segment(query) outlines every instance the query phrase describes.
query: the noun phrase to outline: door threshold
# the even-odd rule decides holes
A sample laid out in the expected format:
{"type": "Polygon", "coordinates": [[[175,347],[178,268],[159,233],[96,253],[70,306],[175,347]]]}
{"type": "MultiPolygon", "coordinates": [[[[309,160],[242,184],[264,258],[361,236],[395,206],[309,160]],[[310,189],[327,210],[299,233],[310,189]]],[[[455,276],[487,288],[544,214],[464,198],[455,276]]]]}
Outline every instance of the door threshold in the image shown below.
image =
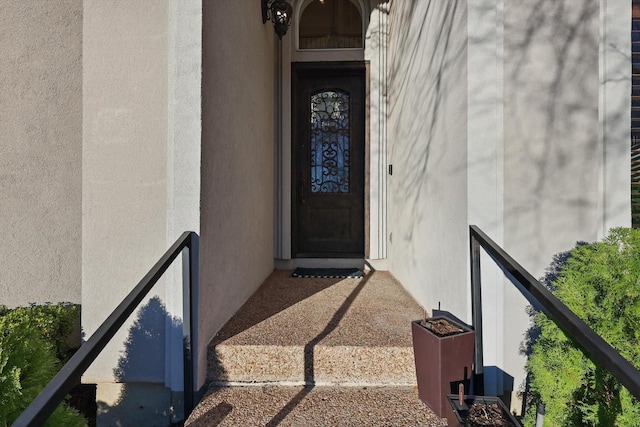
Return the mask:
{"type": "Polygon", "coordinates": [[[275,268],[281,270],[292,270],[296,268],[354,268],[365,269],[365,262],[364,258],[297,258],[288,260],[282,259],[275,259],[275,268]]]}

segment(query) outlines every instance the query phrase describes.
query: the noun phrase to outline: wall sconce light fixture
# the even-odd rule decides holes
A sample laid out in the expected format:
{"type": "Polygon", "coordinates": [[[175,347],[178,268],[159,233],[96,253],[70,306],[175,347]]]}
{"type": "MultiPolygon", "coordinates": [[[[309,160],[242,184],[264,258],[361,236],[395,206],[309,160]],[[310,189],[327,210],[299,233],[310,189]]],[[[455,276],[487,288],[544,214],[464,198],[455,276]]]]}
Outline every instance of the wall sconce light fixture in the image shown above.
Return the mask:
{"type": "Polygon", "coordinates": [[[285,0],[262,0],[262,13],[263,23],[265,23],[269,18],[273,23],[275,31],[280,40],[284,34],[285,35],[290,25],[293,12],[292,6],[285,0]]]}

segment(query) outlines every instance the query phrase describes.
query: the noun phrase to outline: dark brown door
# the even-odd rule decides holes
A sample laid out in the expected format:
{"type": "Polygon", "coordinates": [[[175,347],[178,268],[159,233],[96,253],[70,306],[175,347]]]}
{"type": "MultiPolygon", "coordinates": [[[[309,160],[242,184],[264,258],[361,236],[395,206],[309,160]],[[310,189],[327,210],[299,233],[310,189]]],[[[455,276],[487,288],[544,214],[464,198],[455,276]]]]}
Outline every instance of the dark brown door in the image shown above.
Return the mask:
{"type": "Polygon", "coordinates": [[[364,253],[364,224],[365,98],[365,70],[363,64],[353,63],[335,64],[293,63],[292,68],[292,223],[292,251],[294,257],[362,257],[364,253]]]}

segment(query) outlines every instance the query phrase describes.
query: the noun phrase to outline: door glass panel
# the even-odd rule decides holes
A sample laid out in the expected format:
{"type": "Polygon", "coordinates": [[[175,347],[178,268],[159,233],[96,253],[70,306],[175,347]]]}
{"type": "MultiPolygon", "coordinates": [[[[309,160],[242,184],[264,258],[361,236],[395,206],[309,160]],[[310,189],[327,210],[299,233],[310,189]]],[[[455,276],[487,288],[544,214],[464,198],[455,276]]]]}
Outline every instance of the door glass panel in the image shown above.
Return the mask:
{"type": "Polygon", "coordinates": [[[311,119],[310,146],[311,164],[310,173],[312,193],[349,193],[350,150],[349,97],[348,93],[337,90],[329,90],[314,93],[311,97],[311,119]]]}

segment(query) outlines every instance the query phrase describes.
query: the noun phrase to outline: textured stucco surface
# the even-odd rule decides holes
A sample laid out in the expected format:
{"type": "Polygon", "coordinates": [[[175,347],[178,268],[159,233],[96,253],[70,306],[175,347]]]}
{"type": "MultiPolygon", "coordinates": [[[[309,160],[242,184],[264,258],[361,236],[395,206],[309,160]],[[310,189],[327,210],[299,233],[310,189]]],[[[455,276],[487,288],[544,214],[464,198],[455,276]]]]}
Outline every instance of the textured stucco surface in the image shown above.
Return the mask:
{"type": "Polygon", "coordinates": [[[7,0],[0,4],[0,144],[0,238],[2,245],[0,252],[0,303],[10,306],[62,301],[80,303],[81,285],[82,63],[82,0],[55,1],[7,0]]]}
{"type": "MultiPolygon", "coordinates": [[[[503,70],[503,39],[504,35],[503,0],[479,0],[470,3],[468,13],[468,51],[469,59],[468,90],[469,102],[467,135],[468,155],[468,223],[478,226],[498,244],[503,244],[504,216],[503,207],[504,175],[503,70]]],[[[483,256],[481,260],[483,291],[483,318],[484,360],[485,366],[503,366],[502,357],[503,350],[502,345],[504,334],[513,330],[504,324],[503,313],[503,288],[504,274],[489,257],[483,256]]],[[[487,370],[485,374],[485,393],[490,394],[501,394],[502,379],[487,370]]]]}
{"type": "Polygon", "coordinates": [[[533,272],[542,273],[554,253],[571,248],[577,239],[592,241],[598,237],[598,171],[601,154],[598,150],[599,126],[598,116],[599,96],[599,2],[595,0],[581,2],[579,7],[568,1],[528,3],[504,2],[504,51],[505,207],[505,245],[533,272]]]}
{"type": "Polygon", "coordinates": [[[387,86],[387,58],[388,4],[382,4],[372,10],[366,32],[365,59],[369,64],[368,70],[369,74],[368,91],[369,102],[368,121],[368,150],[367,154],[368,204],[368,221],[365,221],[365,232],[367,236],[365,243],[365,254],[369,259],[376,260],[386,259],[387,239],[387,135],[386,130],[387,110],[386,98],[387,86]]]}
{"type": "MultiPolygon", "coordinates": [[[[181,6],[171,1],[96,1],[84,1],[83,66],[83,259],[83,330],[88,337],[133,288],[184,230],[199,231],[201,9],[197,0],[181,6]]],[[[168,424],[175,404],[173,392],[182,392],[182,276],[180,256],[83,377],[84,382],[99,382],[99,394],[110,397],[100,401],[101,424],[112,425],[121,423],[133,406],[140,417],[159,415],[168,424]],[[113,385],[117,382],[124,385],[121,389],[113,385]]]]}
{"type": "Polygon", "coordinates": [[[274,102],[275,37],[272,24],[262,24],[258,5],[254,1],[244,0],[231,2],[209,0],[203,2],[203,68],[201,231],[200,343],[199,363],[206,361],[206,344],[272,271],[274,264],[274,102]],[[220,15],[220,7],[224,3],[224,20],[220,15]]]}
{"type": "Polygon", "coordinates": [[[610,227],[630,225],[629,183],[630,69],[629,2],[624,0],[575,2],[565,1],[541,1],[534,3],[504,2],[504,42],[505,228],[505,246],[523,260],[523,265],[536,274],[542,274],[550,262],[553,254],[570,249],[578,240],[591,241],[604,237],[610,227]]]}
{"type": "MultiPolygon", "coordinates": [[[[114,1],[84,1],[83,74],[83,253],[83,315],[82,324],[86,334],[90,335],[129,292],[166,249],[166,159],[168,99],[167,84],[168,2],[132,2],[114,1]]],[[[86,381],[110,381],[118,364],[120,347],[127,337],[127,328],[123,328],[87,374],[86,381]]],[[[147,376],[158,375],[158,369],[150,368],[147,376]]]]}
{"type": "MultiPolygon", "coordinates": [[[[467,264],[467,224],[477,223],[537,277],[542,275],[556,253],[571,249],[578,240],[596,241],[609,227],[629,225],[629,69],[628,2],[591,0],[577,6],[569,1],[520,2],[503,0],[484,0],[466,8],[455,2],[394,2],[391,7],[389,65],[389,163],[393,165],[393,175],[389,177],[389,253],[391,271],[428,310],[438,306],[463,318],[469,315],[467,272],[459,266],[467,264]]],[[[490,392],[501,392],[504,379],[506,388],[522,386],[524,360],[518,353],[529,321],[525,311],[526,302],[501,273],[483,264],[485,315],[485,355],[490,392]]]]}
{"type": "MultiPolygon", "coordinates": [[[[578,3],[565,1],[504,2],[504,248],[536,277],[541,277],[552,262],[554,255],[572,249],[578,241],[594,241],[605,235],[609,226],[629,226],[629,99],[630,89],[620,91],[619,86],[629,79],[629,3],[624,1],[604,2],[593,0],[578,3]],[[617,17],[605,24],[602,17],[614,12],[617,17]],[[607,63],[617,63],[622,66],[615,70],[607,63]],[[606,62],[603,52],[614,53],[606,62]]],[[[504,326],[504,364],[500,368],[513,377],[516,390],[524,387],[523,357],[518,352],[530,320],[525,312],[526,301],[510,283],[504,282],[504,310],[501,322],[504,326]]]]}
{"type": "Polygon", "coordinates": [[[388,70],[388,113],[389,163],[393,165],[393,175],[388,176],[389,202],[388,226],[389,236],[388,252],[391,272],[427,310],[440,308],[451,312],[464,320],[467,312],[467,276],[464,267],[467,256],[467,146],[466,142],[467,110],[467,60],[466,39],[467,23],[466,2],[456,1],[441,2],[425,1],[421,2],[394,2],[391,7],[388,70]]]}

